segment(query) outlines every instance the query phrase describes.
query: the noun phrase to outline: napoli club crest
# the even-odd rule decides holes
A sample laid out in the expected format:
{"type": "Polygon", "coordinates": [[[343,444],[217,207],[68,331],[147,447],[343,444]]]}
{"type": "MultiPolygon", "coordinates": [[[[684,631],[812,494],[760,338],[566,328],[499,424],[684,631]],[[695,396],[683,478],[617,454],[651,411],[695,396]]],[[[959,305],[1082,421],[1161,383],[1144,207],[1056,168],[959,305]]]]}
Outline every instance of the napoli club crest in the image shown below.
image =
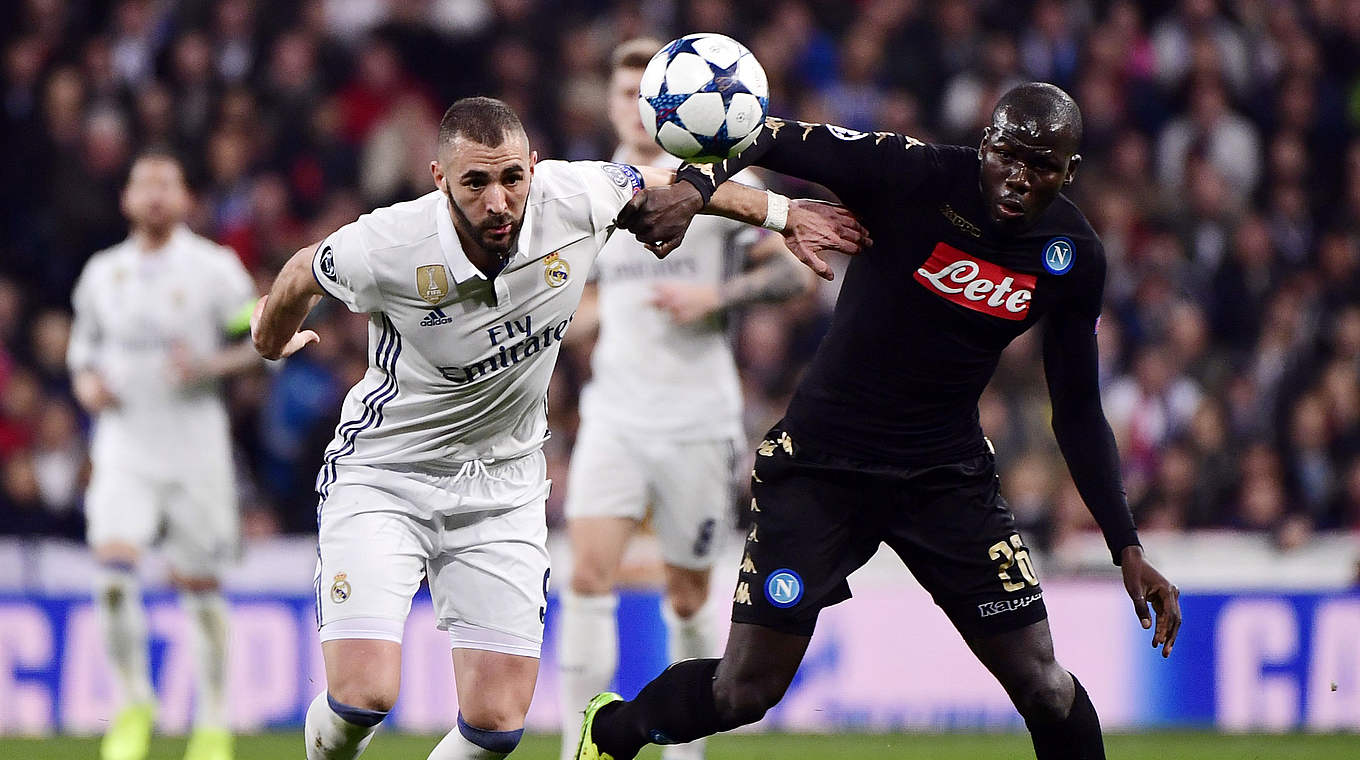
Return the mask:
{"type": "Polygon", "coordinates": [[[1043,253],[1043,265],[1048,272],[1054,275],[1063,275],[1071,269],[1075,258],[1075,249],[1071,240],[1066,237],[1055,237],[1046,244],[1043,253]]]}
{"type": "Polygon", "coordinates": [[[765,594],[768,601],[774,606],[780,608],[787,608],[796,605],[803,597],[804,585],[800,576],[791,569],[784,568],[775,571],[767,579],[765,586],[765,594]]]}

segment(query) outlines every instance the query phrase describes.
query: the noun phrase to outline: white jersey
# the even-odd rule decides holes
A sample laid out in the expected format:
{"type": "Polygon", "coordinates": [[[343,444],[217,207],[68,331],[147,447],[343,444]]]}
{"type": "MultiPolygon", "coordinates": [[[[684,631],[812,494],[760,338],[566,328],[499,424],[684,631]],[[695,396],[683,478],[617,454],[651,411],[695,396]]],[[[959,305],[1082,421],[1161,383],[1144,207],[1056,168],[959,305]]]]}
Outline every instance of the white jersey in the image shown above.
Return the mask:
{"type": "MultiPolygon", "coordinates": [[[[631,235],[618,235],[603,248],[595,272],[598,285],[599,336],[592,357],[592,378],[582,392],[580,413],[584,421],[601,423],[633,434],[665,436],[674,440],[729,439],[742,436],[740,381],[723,319],[717,317],[694,324],[678,325],[669,314],[651,304],[657,282],[678,281],[718,286],[741,270],[745,248],[759,240],[764,231],[726,218],[702,215],[694,218],[681,245],[660,262],[631,235]]],[[[763,186],[753,174],[745,170],[733,179],[758,188],[763,186]]],[[[665,169],[679,166],[680,160],[664,154],[657,164],[665,169]]]]}
{"type": "Polygon", "coordinates": [[[230,456],[229,425],[217,382],[182,385],[173,374],[176,353],[190,360],[206,358],[222,349],[230,331],[244,333],[255,295],[254,284],[234,252],[180,226],[161,250],[148,253],[132,238],[90,257],[73,292],[74,318],[67,360],[71,370],[97,370],[118,403],[97,416],[90,453],[97,467],[108,467],[169,479],[209,467],[228,467],[230,456]]]}
{"type": "Polygon", "coordinates": [[[361,216],[323,241],[313,259],[313,272],[325,290],[356,312],[369,313],[369,370],[346,397],[334,438],[327,450],[316,486],[323,499],[336,478],[336,464],[414,466],[439,471],[477,460],[485,462],[517,458],[538,450],[547,434],[546,394],[561,342],[577,308],[590,268],[611,233],[617,212],[643,184],[634,168],[611,163],[543,161],[535,167],[521,233],[506,268],[490,282],[468,259],[460,246],[444,195],[438,191],[361,216]]]}

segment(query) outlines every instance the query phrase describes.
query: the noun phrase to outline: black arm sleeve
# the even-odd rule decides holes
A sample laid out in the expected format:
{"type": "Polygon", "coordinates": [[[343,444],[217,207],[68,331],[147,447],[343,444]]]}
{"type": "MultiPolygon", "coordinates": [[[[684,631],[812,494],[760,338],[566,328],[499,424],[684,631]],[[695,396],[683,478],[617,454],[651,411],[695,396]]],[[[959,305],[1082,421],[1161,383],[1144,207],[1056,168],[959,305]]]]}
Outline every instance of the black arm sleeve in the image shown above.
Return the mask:
{"type": "Polygon", "coordinates": [[[699,189],[706,205],[717,186],[745,168],[754,165],[823,185],[850,207],[884,185],[894,187],[894,197],[901,198],[903,193],[924,185],[939,160],[933,147],[911,137],[889,132],[864,133],[832,125],[808,123],[768,117],[761,133],[754,143],[736,157],[712,164],[684,164],[677,172],[677,181],[689,182],[699,189]]]}
{"type": "Polygon", "coordinates": [[[1115,439],[1102,408],[1098,380],[1098,356],[1095,332],[1098,313],[1092,314],[1083,309],[1057,309],[1046,317],[1043,335],[1043,348],[1045,372],[1052,404],[1052,428],[1077,490],[1101,529],[1115,564],[1119,565],[1121,549],[1140,543],[1122,482],[1120,463],[1115,439]]]}

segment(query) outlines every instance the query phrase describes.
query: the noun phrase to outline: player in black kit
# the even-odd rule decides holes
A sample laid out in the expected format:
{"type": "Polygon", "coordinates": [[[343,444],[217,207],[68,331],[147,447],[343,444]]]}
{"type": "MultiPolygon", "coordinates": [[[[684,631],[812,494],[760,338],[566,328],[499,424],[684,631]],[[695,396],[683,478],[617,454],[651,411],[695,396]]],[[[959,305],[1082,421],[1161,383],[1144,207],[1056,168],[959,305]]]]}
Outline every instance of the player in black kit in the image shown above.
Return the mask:
{"type": "MultiPolygon", "coordinates": [[[[996,676],[1027,723],[1038,760],[1105,758],[1097,714],[1081,683],[1056,662],[1039,581],[1000,489],[991,447],[980,428],[976,404],[1007,343],[1040,321],[1054,432],[1075,484],[1101,528],[1144,628],[1156,626],[1151,642],[1169,656],[1181,622],[1177,589],[1145,560],[1122,487],[1115,441],[1102,410],[1097,382],[1097,330],[1106,266],[1102,245],[1081,212],[1061,193],[1080,161],[1081,116],[1073,100],[1056,86],[1034,83],[1004,94],[978,149],[926,144],[903,135],[771,119],[752,148],[720,165],[683,167],[670,187],[649,190],[621,213],[619,222],[664,254],[719,183],[752,164],[822,184],[862,219],[875,244],[850,262],[831,326],[783,419],[759,447],[753,477],[752,528],[747,537],[724,658],[675,663],[627,703],[608,693],[589,704],[578,759],[627,760],[648,743],[685,742],[756,721],[782,698],[803,657],[820,610],[851,596],[845,579],[886,541],[935,599],[982,663],[996,676]]],[[[830,279],[825,262],[799,254],[813,269],[830,279]]]]}

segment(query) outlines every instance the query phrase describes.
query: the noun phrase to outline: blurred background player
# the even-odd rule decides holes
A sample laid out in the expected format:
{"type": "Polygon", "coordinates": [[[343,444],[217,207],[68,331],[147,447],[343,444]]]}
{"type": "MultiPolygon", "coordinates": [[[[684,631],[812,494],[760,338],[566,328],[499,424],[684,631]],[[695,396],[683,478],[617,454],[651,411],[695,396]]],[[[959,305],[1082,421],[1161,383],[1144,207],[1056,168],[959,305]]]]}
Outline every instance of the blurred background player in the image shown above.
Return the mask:
{"type": "MultiPolygon", "coordinates": [[[[732,521],[736,454],[745,448],[739,378],[727,332],[726,311],[753,303],[781,301],[807,292],[814,276],[790,254],[779,236],[720,217],[697,217],[680,246],[660,262],[630,235],[614,235],[599,254],[594,286],[588,286],[575,327],[580,335],[582,316],[598,318],[599,335],[592,357],[592,379],[582,392],[581,425],[573,452],[565,512],[573,559],[571,577],[563,596],[559,655],[562,704],[574,708],[611,685],[619,659],[615,583],[627,543],[650,510],[665,566],[665,600],[661,611],[666,625],[669,661],[716,656],[715,622],[705,615],[711,565],[732,521]]],[[[642,127],[637,104],[642,71],[663,43],[645,38],[625,42],[614,51],[609,89],[609,115],[620,144],[612,160],[637,166],[679,167],[680,161],[661,150],[642,127]]],[[[580,729],[579,713],[567,708],[562,714],[562,758],[573,757],[580,729]]],[[[703,757],[702,742],[664,748],[667,759],[703,757]]],[[[761,186],[751,171],[734,178],[747,185],[761,186]]]]}
{"type": "MultiPolygon", "coordinates": [[[[304,739],[308,760],[348,760],[361,754],[397,699],[401,672],[401,641],[412,597],[427,578],[439,627],[449,632],[459,709],[457,724],[434,748],[429,760],[495,760],[517,747],[536,682],[549,583],[545,505],[550,485],[541,443],[547,438],[546,391],[562,342],[584,290],[586,275],[614,228],[615,215],[645,183],[666,184],[672,172],[613,163],[537,161],[521,123],[509,105],[488,97],[455,101],[440,124],[436,158],[429,166],[437,191],[363,216],[292,256],[257,307],[252,331],[257,349],[270,360],[289,356],[319,337],[298,328],[322,295],[334,296],[355,312],[369,314],[370,364],[365,377],[351,389],[317,481],[319,538],[316,604],[328,685],[308,709],[304,739]]],[[[711,208],[755,223],[767,218],[767,194],[734,184],[711,208]]],[[[849,219],[821,203],[790,208],[789,229],[813,218],[849,219]]]]}
{"type": "Polygon", "coordinates": [[[91,449],[93,471],[86,499],[88,539],[101,568],[94,589],[100,624],[114,670],[122,706],[101,743],[102,760],[139,760],[146,756],[156,709],[148,664],[148,631],[136,569],[143,552],[160,538],[193,638],[198,674],[195,725],[186,760],[226,760],[232,756],[226,713],[227,610],[219,590],[219,574],[238,549],[238,517],[228,421],[218,380],[261,364],[245,336],[255,293],[253,282],[232,250],[193,233],[183,224],[192,202],[181,165],[171,154],[150,152],[133,161],[121,204],[132,229],[127,240],[90,258],[73,292],[74,319],[68,357],[76,399],[96,419],[91,449]]]}

